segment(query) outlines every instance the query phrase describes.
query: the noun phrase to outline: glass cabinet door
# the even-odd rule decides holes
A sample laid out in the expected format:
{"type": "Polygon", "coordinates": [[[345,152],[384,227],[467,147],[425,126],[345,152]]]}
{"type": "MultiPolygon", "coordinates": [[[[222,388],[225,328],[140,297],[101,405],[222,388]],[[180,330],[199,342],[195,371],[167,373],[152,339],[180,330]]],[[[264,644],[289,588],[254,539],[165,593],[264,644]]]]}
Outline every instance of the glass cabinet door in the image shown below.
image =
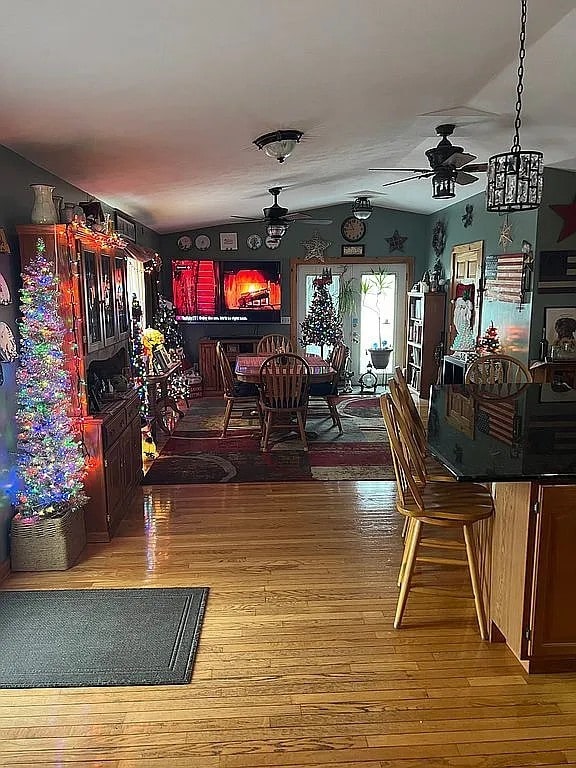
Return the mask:
{"type": "Polygon", "coordinates": [[[87,351],[90,352],[103,347],[103,333],[101,307],[101,283],[98,265],[98,258],[95,252],[83,249],[81,261],[82,265],[83,291],[84,304],[83,309],[87,351]]]}
{"type": "Polygon", "coordinates": [[[115,309],[115,302],[112,269],[112,260],[107,254],[100,254],[100,274],[101,296],[102,314],[104,338],[104,344],[107,345],[113,342],[116,336],[115,309]]]}
{"type": "Polygon", "coordinates": [[[125,258],[116,256],[114,259],[114,290],[116,310],[117,334],[119,339],[127,335],[129,330],[128,311],[127,297],[126,276],[126,262],[125,258]]]}

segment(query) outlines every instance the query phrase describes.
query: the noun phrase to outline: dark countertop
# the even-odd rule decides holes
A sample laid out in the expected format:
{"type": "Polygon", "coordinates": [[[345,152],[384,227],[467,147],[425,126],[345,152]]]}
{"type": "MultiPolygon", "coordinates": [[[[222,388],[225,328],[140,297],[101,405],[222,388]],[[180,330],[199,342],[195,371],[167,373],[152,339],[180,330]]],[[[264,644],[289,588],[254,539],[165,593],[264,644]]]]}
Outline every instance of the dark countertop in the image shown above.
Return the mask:
{"type": "Polygon", "coordinates": [[[432,387],[428,426],[428,443],[431,451],[459,480],[484,482],[497,481],[545,481],[572,484],[576,482],[576,390],[549,384],[529,384],[507,397],[499,398],[489,389],[460,385],[432,387]]]}

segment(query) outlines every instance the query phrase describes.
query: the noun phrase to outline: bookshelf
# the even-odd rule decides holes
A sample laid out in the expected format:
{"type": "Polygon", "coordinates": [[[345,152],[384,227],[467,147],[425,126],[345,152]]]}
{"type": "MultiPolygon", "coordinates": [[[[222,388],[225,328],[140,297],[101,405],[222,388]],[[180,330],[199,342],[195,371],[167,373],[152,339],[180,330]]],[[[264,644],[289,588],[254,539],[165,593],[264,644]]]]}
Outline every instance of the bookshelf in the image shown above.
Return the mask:
{"type": "Polygon", "coordinates": [[[442,341],[444,329],[446,294],[441,292],[427,293],[409,292],[408,297],[408,316],[406,370],[406,378],[410,389],[420,397],[428,399],[430,386],[437,381],[439,363],[435,354],[438,346],[442,341]]]}

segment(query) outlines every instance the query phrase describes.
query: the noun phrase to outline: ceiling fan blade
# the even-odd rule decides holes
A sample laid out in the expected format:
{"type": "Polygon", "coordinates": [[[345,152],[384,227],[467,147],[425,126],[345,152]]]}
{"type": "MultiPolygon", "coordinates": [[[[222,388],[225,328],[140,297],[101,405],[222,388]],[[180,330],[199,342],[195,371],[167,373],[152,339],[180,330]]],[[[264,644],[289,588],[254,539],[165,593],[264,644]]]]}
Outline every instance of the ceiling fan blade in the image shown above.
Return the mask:
{"type": "Polygon", "coordinates": [[[478,172],[486,172],[488,167],[488,163],[479,163],[475,164],[471,164],[467,165],[460,170],[467,172],[475,173],[478,172]]]}
{"type": "Polygon", "coordinates": [[[428,173],[428,169],[420,169],[410,168],[412,169],[404,168],[370,168],[367,170],[372,171],[397,172],[408,173],[428,173]]]}
{"type": "Polygon", "coordinates": [[[446,159],[442,165],[448,165],[457,169],[458,169],[466,165],[476,159],[477,156],[467,153],[460,152],[456,152],[451,155],[446,159]]]}
{"type": "Polygon", "coordinates": [[[333,219],[315,219],[309,218],[311,219],[299,219],[295,220],[296,223],[303,224],[312,225],[310,224],[317,225],[328,225],[333,223],[333,219]]]}
{"type": "Polygon", "coordinates": [[[392,182],[387,183],[382,185],[384,187],[393,185],[413,180],[416,180],[424,178],[428,178],[434,175],[434,171],[430,171],[419,175],[397,180],[392,182]]]}
{"type": "Polygon", "coordinates": [[[254,218],[236,215],[233,215],[229,218],[244,220],[242,221],[249,222],[262,222],[266,220],[262,218],[254,218]]]}
{"type": "Polygon", "coordinates": [[[463,171],[458,171],[458,172],[455,178],[455,183],[462,185],[467,185],[478,181],[478,177],[474,176],[473,175],[463,171]]]}

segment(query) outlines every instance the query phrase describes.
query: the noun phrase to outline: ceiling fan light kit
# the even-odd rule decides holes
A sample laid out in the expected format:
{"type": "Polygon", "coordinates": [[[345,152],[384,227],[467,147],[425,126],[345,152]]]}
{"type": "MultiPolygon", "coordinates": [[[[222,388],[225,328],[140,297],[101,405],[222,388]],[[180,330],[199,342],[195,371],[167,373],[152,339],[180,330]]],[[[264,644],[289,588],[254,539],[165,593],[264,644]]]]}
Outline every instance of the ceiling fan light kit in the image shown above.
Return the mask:
{"type": "Polygon", "coordinates": [[[433,192],[432,197],[435,199],[446,199],[455,197],[455,186],[457,173],[454,168],[440,168],[432,177],[432,184],[433,192]]]}
{"type": "Polygon", "coordinates": [[[279,130],[268,133],[256,138],[253,142],[259,149],[264,151],[268,156],[276,159],[279,163],[283,163],[287,157],[291,154],[297,144],[303,136],[303,132],[292,129],[279,130]]]}
{"type": "Polygon", "coordinates": [[[519,136],[521,121],[526,31],[527,0],[521,0],[521,16],[519,57],[515,127],[514,139],[510,152],[499,154],[490,158],[488,164],[488,180],[486,192],[486,207],[489,212],[506,213],[536,209],[540,206],[542,195],[544,163],[542,153],[538,151],[522,151],[519,136]]]}
{"type": "Polygon", "coordinates": [[[283,222],[270,222],[267,226],[266,231],[268,236],[274,238],[281,239],[287,231],[287,224],[283,222]]]}
{"type": "Polygon", "coordinates": [[[352,210],[354,217],[360,220],[366,220],[371,216],[373,209],[372,205],[368,197],[364,196],[360,196],[355,199],[352,210]]]}

